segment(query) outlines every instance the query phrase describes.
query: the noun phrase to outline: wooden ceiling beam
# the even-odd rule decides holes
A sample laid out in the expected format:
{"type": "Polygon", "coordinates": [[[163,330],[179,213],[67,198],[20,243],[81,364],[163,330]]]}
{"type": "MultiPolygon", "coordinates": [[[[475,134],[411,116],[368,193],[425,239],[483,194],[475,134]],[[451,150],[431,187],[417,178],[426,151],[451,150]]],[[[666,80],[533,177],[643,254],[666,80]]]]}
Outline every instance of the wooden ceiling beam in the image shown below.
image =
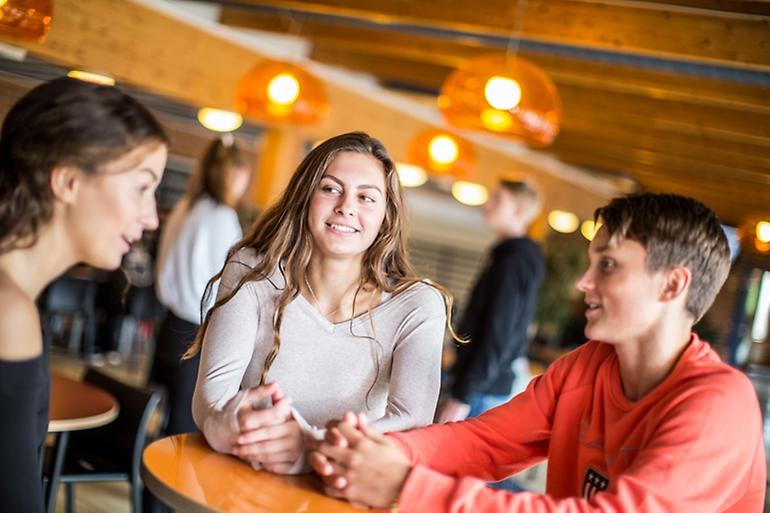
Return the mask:
{"type": "MultiPolygon", "coordinates": [[[[566,152],[553,151],[564,161],[603,171],[609,173],[616,172],[623,176],[630,176],[644,188],[665,193],[665,184],[687,184],[693,196],[700,191],[710,191],[717,195],[721,194],[721,203],[729,204],[733,203],[751,205],[763,205],[768,208],[767,198],[770,197],[770,184],[745,181],[734,179],[731,173],[715,173],[714,167],[683,167],[657,161],[653,162],[631,161],[620,158],[616,155],[603,154],[603,155],[577,149],[566,152]]],[[[724,216],[721,207],[715,204],[714,207],[720,215],[724,216]]]]}
{"type": "MultiPolygon", "coordinates": [[[[43,44],[3,38],[10,44],[25,48],[33,55],[61,65],[105,72],[126,83],[197,106],[232,108],[234,86],[244,73],[268,56],[252,48],[175,12],[172,6],[154,5],[142,0],[58,0],[52,29],[43,44]]],[[[328,118],[314,127],[283,127],[309,141],[353,130],[366,130],[384,141],[395,159],[403,159],[410,141],[416,134],[433,125],[427,117],[404,106],[405,102],[367,84],[343,82],[336,74],[323,75],[331,109],[328,118]]],[[[579,170],[563,166],[524,148],[517,154],[480,140],[476,147],[480,170],[472,179],[492,187],[498,176],[513,169],[526,169],[544,188],[550,198],[559,198],[563,206],[585,216],[612,194],[613,185],[581,174],[579,170]]]]}
{"type": "Polygon", "coordinates": [[[722,187],[710,188],[693,188],[689,183],[681,181],[671,181],[648,180],[643,183],[644,190],[655,192],[665,192],[695,197],[713,209],[718,215],[723,223],[734,226],[738,226],[750,215],[758,213],[769,214],[767,201],[754,197],[747,197],[744,190],[732,191],[732,196],[728,197],[729,192],[722,187]]]}
{"type": "Polygon", "coordinates": [[[723,164],[696,160],[690,157],[683,157],[608,144],[601,147],[598,141],[590,146],[575,144],[568,138],[564,143],[555,144],[548,150],[566,162],[579,163],[589,168],[612,172],[637,174],[644,176],[654,173],[664,176],[677,176],[691,180],[696,187],[702,180],[713,180],[727,183],[740,184],[748,186],[770,187],[770,173],[739,168],[723,164]]]}
{"type": "Polygon", "coordinates": [[[662,4],[681,7],[691,7],[734,13],[770,15],[770,3],[766,0],[655,0],[651,2],[654,8],[658,8],[662,4]]]}
{"type": "Polygon", "coordinates": [[[735,137],[739,139],[754,140],[760,139],[770,141],[770,109],[756,109],[751,111],[737,110],[707,105],[698,105],[677,101],[663,100],[608,90],[599,90],[563,84],[557,84],[561,95],[563,118],[589,119],[597,121],[611,119],[619,123],[628,122],[642,126],[659,123],[669,125],[674,129],[678,124],[685,130],[718,134],[723,134],[725,138],[735,137]]]}
{"type": "MultiPolygon", "coordinates": [[[[744,92],[743,87],[723,84],[724,96],[734,101],[716,99],[718,92],[716,85],[709,83],[699,90],[695,79],[691,87],[691,95],[683,87],[674,94],[666,94],[643,87],[631,88],[606,87],[614,82],[613,78],[600,79],[598,75],[589,85],[565,83],[555,78],[562,97],[564,127],[576,122],[596,126],[608,123],[616,126],[653,127],[665,132],[690,136],[705,136],[728,142],[752,142],[770,152],[770,101],[763,104],[763,96],[769,94],[767,90],[759,92],[753,87],[747,88],[752,100],[736,101],[744,92]],[[710,102],[696,95],[700,91],[705,91],[716,100],[710,102]]],[[[323,62],[371,73],[389,82],[427,87],[442,80],[447,71],[444,67],[382,55],[363,54],[340,47],[329,48],[316,45],[312,57],[323,62]]],[[[661,81],[660,89],[665,87],[661,81]]],[[[605,77],[613,76],[608,72],[605,77]]]]}
{"type": "Polygon", "coordinates": [[[755,145],[732,143],[711,139],[703,138],[673,137],[669,134],[650,131],[635,130],[616,126],[609,127],[586,123],[581,126],[574,122],[573,124],[565,125],[551,148],[557,149],[575,147],[591,148],[592,151],[602,152],[606,146],[620,147],[630,153],[638,151],[653,152],[668,156],[691,159],[695,162],[703,162],[717,164],[736,170],[746,170],[770,175],[770,152],[755,145]]]}
{"type": "Polygon", "coordinates": [[[448,74],[448,68],[411,60],[405,60],[399,57],[367,54],[345,48],[314,45],[310,57],[314,60],[326,64],[343,67],[350,70],[372,74],[385,84],[397,84],[407,89],[414,88],[429,91],[437,90],[436,84],[441,84],[448,74]]]}
{"type": "MultiPolygon", "coordinates": [[[[293,32],[311,39],[314,45],[313,58],[354,69],[366,71],[368,66],[377,66],[376,61],[382,59],[393,63],[393,69],[387,78],[402,84],[418,79],[421,87],[431,88],[437,91],[448,74],[468,59],[482,54],[503,53],[503,49],[485,46],[476,41],[449,41],[433,36],[390,32],[375,28],[352,26],[341,27],[335,23],[313,20],[303,20],[300,13],[293,22],[274,13],[251,12],[225,9],[222,21],[284,34],[293,32]],[[410,71],[417,65],[430,66],[432,81],[410,71]],[[398,69],[399,59],[405,70],[399,75],[394,72],[398,69]]],[[[567,57],[539,52],[521,51],[519,55],[536,63],[557,82],[628,92],[664,99],[737,108],[770,108],[770,88],[751,84],[730,82],[691,75],[567,57]]]]}
{"type": "MultiPolygon", "coordinates": [[[[616,64],[582,60],[540,53],[521,51],[520,55],[541,67],[555,82],[632,93],[653,98],[747,110],[770,110],[770,87],[705,78],[691,75],[638,68],[616,64]]],[[[362,34],[359,38],[351,39],[347,37],[325,38],[314,38],[314,52],[330,57],[338,52],[336,63],[344,65],[344,56],[356,61],[352,68],[366,71],[364,63],[384,58],[396,63],[400,60],[406,65],[429,66],[437,71],[432,74],[438,78],[432,85],[437,92],[443,81],[454,69],[473,57],[484,54],[503,53],[501,50],[438,42],[432,38],[398,36],[379,43],[374,34],[368,37],[362,34]]],[[[404,72],[401,81],[408,82],[412,76],[404,72]]]]}
{"type": "MultiPolygon", "coordinates": [[[[431,29],[448,38],[471,37],[509,39],[514,27],[522,39],[551,44],[720,65],[732,67],[770,71],[770,34],[767,14],[748,14],[652,2],[588,2],[572,0],[530,0],[519,14],[520,3],[506,0],[488,0],[482,3],[467,2],[462,0],[437,0],[429,2],[385,2],[375,0],[238,0],[240,4],[262,11],[269,9],[312,15],[316,18],[381,27],[393,31],[431,29]]],[[[222,19],[229,23],[246,26],[237,19],[243,17],[227,9],[222,19]]]]}
{"type": "MultiPolygon", "coordinates": [[[[689,154],[704,155],[704,150],[710,149],[709,158],[717,154],[722,154],[734,163],[741,161],[741,157],[748,157],[760,170],[770,159],[770,149],[766,140],[757,140],[746,141],[728,140],[703,132],[691,133],[673,132],[653,126],[639,126],[622,123],[597,122],[590,120],[569,119],[563,121],[560,136],[567,133],[573,136],[591,138],[610,143],[626,145],[632,147],[685,155],[689,154]]],[[[557,137],[556,144],[560,141],[557,137]]]]}
{"type": "Polygon", "coordinates": [[[614,163],[617,169],[624,170],[618,163],[624,163],[626,171],[633,172],[636,166],[659,170],[662,174],[687,177],[695,182],[702,180],[724,180],[745,185],[770,187],[770,175],[767,166],[758,170],[738,165],[730,165],[723,161],[700,159],[696,160],[689,155],[684,156],[608,143],[596,138],[573,137],[567,133],[550,150],[567,162],[577,154],[586,155],[580,160],[585,164],[589,160],[595,163],[593,167],[606,167],[607,163],[614,163]]]}

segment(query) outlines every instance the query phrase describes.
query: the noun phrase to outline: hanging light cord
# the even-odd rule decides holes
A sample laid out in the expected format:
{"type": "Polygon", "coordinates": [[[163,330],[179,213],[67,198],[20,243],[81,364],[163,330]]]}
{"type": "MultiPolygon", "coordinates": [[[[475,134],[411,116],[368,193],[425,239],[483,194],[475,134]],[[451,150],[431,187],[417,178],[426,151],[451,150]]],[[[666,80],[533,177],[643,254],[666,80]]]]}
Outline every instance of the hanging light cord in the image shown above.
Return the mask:
{"type": "Polygon", "coordinates": [[[515,58],[519,51],[521,35],[523,24],[523,18],[527,8],[528,0],[517,0],[515,11],[515,17],[513,21],[510,34],[506,48],[506,63],[510,61],[512,57],[515,58]]]}

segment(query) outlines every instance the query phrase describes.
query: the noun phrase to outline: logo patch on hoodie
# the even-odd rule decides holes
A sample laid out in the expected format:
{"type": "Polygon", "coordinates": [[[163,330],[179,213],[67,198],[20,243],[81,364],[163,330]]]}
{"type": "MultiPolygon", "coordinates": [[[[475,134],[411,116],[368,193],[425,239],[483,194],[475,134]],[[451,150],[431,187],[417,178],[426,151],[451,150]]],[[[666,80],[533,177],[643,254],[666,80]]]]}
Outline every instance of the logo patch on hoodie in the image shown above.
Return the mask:
{"type": "Polygon", "coordinates": [[[582,490],[582,494],[583,498],[590,500],[597,492],[606,490],[609,484],[609,479],[594,469],[589,467],[586,472],[583,483],[582,490]]]}

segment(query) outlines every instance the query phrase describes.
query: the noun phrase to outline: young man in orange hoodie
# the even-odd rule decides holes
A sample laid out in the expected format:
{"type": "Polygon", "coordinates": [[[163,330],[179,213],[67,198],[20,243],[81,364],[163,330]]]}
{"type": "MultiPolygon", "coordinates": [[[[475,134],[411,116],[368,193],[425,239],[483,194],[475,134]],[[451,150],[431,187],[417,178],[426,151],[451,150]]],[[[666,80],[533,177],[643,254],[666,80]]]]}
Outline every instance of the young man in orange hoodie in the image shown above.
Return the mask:
{"type": "Polygon", "coordinates": [[[716,353],[691,330],[715,298],[729,271],[729,247],[714,212],[696,200],[676,195],[644,194],[615,199],[595,213],[603,225],[589,247],[589,266],[576,285],[585,294],[588,342],[552,364],[545,374],[534,379],[524,393],[475,419],[382,436],[370,428],[363,417],[351,414],[329,426],[325,440],[310,457],[315,470],[324,477],[328,494],[368,506],[399,508],[402,513],[459,512],[729,512],[760,512],[765,504],[766,468],[760,411],[751,383],[742,373],[721,362],[716,353]],[[503,479],[545,459],[549,460],[546,493],[496,491],[487,487],[485,482],[503,479]]]}

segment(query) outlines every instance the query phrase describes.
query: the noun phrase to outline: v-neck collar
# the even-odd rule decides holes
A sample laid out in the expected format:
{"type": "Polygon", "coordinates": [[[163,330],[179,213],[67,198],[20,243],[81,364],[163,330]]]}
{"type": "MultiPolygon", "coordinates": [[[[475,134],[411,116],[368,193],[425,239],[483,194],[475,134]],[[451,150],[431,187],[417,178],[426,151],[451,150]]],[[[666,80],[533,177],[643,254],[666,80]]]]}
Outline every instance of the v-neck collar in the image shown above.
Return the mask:
{"type": "MultiPolygon", "coordinates": [[[[330,321],[312,304],[302,294],[298,294],[294,301],[301,308],[319,324],[326,332],[331,333],[351,326],[351,321],[354,326],[368,320],[369,311],[364,311],[351,320],[349,319],[336,323],[330,321]]],[[[372,315],[381,309],[386,308],[392,298],[391,294],[387,292],[382,292],[379,304],[370,310],[372,315]]]]}

